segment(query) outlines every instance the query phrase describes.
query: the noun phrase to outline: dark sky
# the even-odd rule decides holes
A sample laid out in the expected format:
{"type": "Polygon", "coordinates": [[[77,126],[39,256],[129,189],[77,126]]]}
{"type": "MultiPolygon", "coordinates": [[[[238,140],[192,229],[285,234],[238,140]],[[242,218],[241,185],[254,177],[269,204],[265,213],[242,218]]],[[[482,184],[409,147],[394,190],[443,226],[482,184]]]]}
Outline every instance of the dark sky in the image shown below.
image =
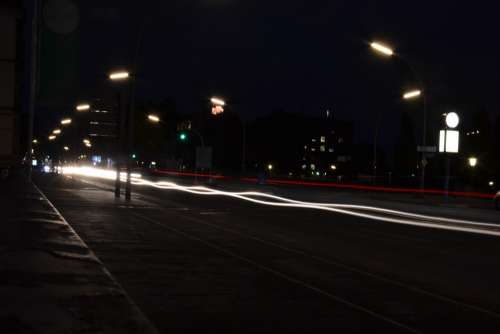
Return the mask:
{"type": "MultiPolygon", "coordinates": [[[[262,1],[211,0],[131,1],[80,1],[79,46],[80,89],[84,95],[97,94],[95,81],[96,73],[105,73],[116,64],[129,65],[132,61],[138,33],[142,26],[144,30],[143,50],[139,59],[141,79],[138,86],[138,97],[158,100],[164,97],[173,98],[181,112],[197,111],[200,104],[212,94],[223,96],[247,118],[261,116],[280,108],[318,116],[327,109],[333,110],[335,117],[356,121],[357,139],[369,141],[376,112],[383,110],[388,129],[399,125],[398,112],[412,112],[419,127],[422,107],[419,102],[401,103],[399,93],[414,82],[411,74],[402,62],[377,55],[370,51],[367,43],[375,38],[384,41],[411,62],[424,79],[429,100],[431,114],[439,114],[453,108],[463,115],[484,106],[494,118],[499,114],[500,65],[500,47],[498,41],[497,7],[490,2],[426,1],[414,2],[396,1],[262,1]]],[[[398,132],[394,131],[382,138],[389,143],[398,132]]]]}

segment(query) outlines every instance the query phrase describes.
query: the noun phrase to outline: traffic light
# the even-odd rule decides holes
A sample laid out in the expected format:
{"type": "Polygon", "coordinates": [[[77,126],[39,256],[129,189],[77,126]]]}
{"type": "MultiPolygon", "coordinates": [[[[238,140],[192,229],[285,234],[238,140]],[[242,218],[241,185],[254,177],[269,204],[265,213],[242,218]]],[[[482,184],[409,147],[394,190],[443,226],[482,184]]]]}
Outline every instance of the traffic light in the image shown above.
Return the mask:
{"type": "Polygon", "coordinates": [[[182,141],[186,141],[187,139],[187,134],[185,132],[181,132],[179,135],[179,139],[182,141]]]}

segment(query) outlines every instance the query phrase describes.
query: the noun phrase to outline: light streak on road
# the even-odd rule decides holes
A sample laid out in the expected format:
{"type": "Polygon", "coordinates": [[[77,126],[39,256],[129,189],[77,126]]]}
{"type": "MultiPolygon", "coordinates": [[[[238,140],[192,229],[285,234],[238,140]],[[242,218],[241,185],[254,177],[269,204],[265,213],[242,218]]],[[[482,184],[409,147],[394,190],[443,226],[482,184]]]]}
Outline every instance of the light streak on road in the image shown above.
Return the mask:
{"type": "MultiPolygon", "coordinates": [[[[180,191],[196,195],[215,196],[223,196],[230,197],[262,205],[279,207],[311,209],[326,211],[367,219],[393,223],[473,233],[500,236],[500,225],[496,224],[435,216],[425,215],[371,206],[333,203],[323,203],[300,201],[265,193],[252,191],[240,192],[233,192],[218,190],[202,186],[184,186],[171,182],[164,181],[154,182],[142,178],[140,174],[132,173],[131,180],[134,185],[141,186],[147,186],[165,190],[173,190],[180,191]]],[[[116,171],[89,167],[63,167],[63,174],[72,175],[78,175],[113,180],[116,178],[116,171]]],[[[121,172],[121,180],[125,181],[126,173],[121,172]]]]}
{"type": "MultiPolygon", "coordinates": [[[[68,175],[79,175],[83,176],[99,178],[103,179],[114,180],[116,179],[116,171],[91,167],[69,167],[67,166],[62,168],[62,173],[68,175]]],[[[131,178],[135,180],[141,179],[142,175],[138,173],[131,173],[131,178]]],[[[126,172],[121,172],[120,175],[121,181],[126,180],[126,172]]]]}

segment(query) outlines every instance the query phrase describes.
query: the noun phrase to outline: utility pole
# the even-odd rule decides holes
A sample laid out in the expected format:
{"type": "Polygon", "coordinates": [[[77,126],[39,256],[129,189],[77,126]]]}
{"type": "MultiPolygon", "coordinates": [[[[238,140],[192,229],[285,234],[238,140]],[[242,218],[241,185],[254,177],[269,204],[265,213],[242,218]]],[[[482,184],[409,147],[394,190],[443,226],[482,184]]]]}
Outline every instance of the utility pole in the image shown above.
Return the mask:
{"type": "Polygon", "coordinates": [[[115,156],[116,164],[116,168],[115,191],[115,197],[119,198],[121,194],[121,167],[123,155],[123,146],[124,122],[124,107],[123,94],[120,88],[117,94],[118,106],[116,115],[116,130],[117,134],[116,151],[116,158],[115,156]]]}
{"type": "Polygon", "coordinates": [[[30,182],[31,178],[32,168],[31,160],[33,144],[33,134],[34,112],[36,96],[37,78],[37,64],[38,47],[39,39],[38,41],[39,13],[39,0],[33,0],[33,10],[32,27],[31,59],[29,95],[27,140],[25,157],[27,165],[27,177],[30,182]]]}

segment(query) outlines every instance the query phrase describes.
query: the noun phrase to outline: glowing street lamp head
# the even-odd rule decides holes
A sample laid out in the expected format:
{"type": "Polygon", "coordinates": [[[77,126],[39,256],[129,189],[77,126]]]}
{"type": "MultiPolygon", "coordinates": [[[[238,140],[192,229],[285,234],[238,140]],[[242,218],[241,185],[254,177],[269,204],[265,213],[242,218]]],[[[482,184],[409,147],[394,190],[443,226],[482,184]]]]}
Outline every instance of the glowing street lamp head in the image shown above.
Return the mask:
{"type": "Polygon", "coordinates": [[[52,133],[55,135],[61,134],[61,130],[59,129],[54,129],[52,133]]]}
{"type": "Polygon", "coordinates": [[[160,118],[158,116],[151,114],[147,116],[148,120],[154,123],[158,123],[160,122],[160,118]]]}
{"type": "Polygon", "coordinates": [[[52,141],[56,139],[56,136],[55,135],[51,135],[47,138],[51,141],[52,141]]]}
{"type": "Polygon", "coordinates": [[[331,170],[336,170],[337,168],[335,164],[333,164],[330,166],[331,170]]]}
{"type": "Polygon", "coordinates": [[[213,102],[211,103],[217,106],[225,106],[225,101],[219,98],[213,97],[212,97],[210,101],[213,102]]]}
{"type": "Polygon", "coordinates": [[[64,146],[63,148],[65,151],[69,151],[69,147],[68,146],[64,146]]]}
{"type": "Polygon", "coordinates": [[[224,112],[224,108],[220,105],[214,105],[212,108],[212,115],[216,116],[217,115],[222,114],[224,112]]]}
{"type": "Polygon", "coordinates": [[[61,124],[64,125],[68,125],[72,123],[72,120],[70,118],[66,118],[66,119],[61,120],[61,124]]]}
{"type": "Polygon", "coordinates": [[[86,144],[90,144],[90,140],[88,139],[83,139],[83,143],[86,144]]]}
{"type": "Polygon", "coordinates": [[[76,106],[76,110],[79,111],[86,111],[90,109],[90,105],[88,104],[80,104],[76,106]]]}
{"type": "Polygon", "coordinates": [[[406,92],[403,96],[404,99],[411,99],[419,97],[421,95],[421,91],[419,90],[414,90],[412,91],[406,92]]]}
{"type": "Polygon", "coordinates": [[[272,171],[274,167],[272,164],[268,164],[268,166],[267,167],[269,171],[272,171]]]}
{"type": "Polygon", "coordinates": [[[92,147],[91,143],[86,143],[85,145],[86,147],[91,148],[92,147]]]}
{"type": "Polygon", "coordinates": [[[115,81],[128,79],[130,75],[129,72],[125,71],[121,71],[117,72],[114,72],[110,74],[109,75],[109,79],[115,81]]]}
{"type": "Polygon", "coordinates": [[[477,165],[478,161],[479,160],[475,157],[470,157],[469,156],[468,161],[470,167],[475,167],[477,165]]]}
{"type": "Polygon", "coordinates": [[[452,128],[452,129],[457,127],[459,123],[459,117],[455,112],[451,112],[451,113],[446,114],[446,119],[445,119],[447,127],[452,128]]]}
{"type": "Polygon", "coordinates": [[[32,143],[35,144],[39,143],[38,142],[38,140],[37,139],[33,139],[32,143]]]}
{"type": "Polygon", "coordinates": [[[394,51],[390,48],[387,46],[377,42],[372,42],[370,45],[372,49],[387,56],[392,56],[394,53],[394,51]]]}

